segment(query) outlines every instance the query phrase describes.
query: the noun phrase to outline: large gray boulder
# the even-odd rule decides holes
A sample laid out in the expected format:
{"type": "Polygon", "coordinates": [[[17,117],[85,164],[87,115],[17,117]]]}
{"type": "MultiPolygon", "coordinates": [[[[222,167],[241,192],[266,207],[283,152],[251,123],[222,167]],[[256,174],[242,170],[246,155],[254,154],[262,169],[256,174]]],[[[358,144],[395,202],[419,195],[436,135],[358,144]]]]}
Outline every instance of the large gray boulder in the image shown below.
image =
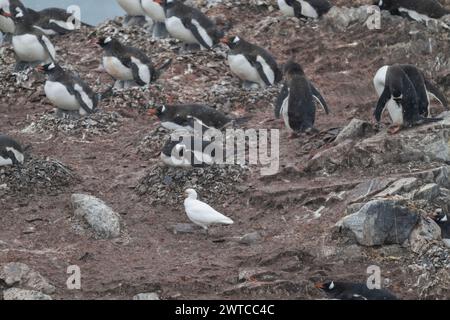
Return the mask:
{"type": "Polygon", "coordinates": [[[25,289],[30,289],[43,292],[47,294],[51,294],[55,292],[55,287],[48,282],[43,276],[36,271],[31,269],[29,266],[23,263],[17,263],[13,262],[4,265],[0,270],[0,280],[4,281],[7,287],[19,287],[25,289]]]}
{"type": "Polygon", "coordinates": [[[367,203],[357,212],[347,216],[340,220],[337,225],[346,232],[354,237],[359,244],[366,246],[372,246],[394,244],[403,244],[408,239],[410,234],[417,224],[419,220],[419,214],[403,206],[397,200],[383,199],[373,200],[367,203]]]}
{"type": "Polygon", "coordinates": [[[79,194],[72,194],[71,200],[75,215],[84,219],[95,232],[99,238],[108,239],[118,237],[120,234],[120,216],[116,213],[100,199],[89,195],[79,194]]]}
{"type": "Polygon", "coordinates": [[[335,142],[340,142],[344,141],[348,139],[356,139],[363,138],[375,132],[371,124],[368,122],[354,118],[351,121],[347,126],[343,128],[336,138],[335,142]]]}

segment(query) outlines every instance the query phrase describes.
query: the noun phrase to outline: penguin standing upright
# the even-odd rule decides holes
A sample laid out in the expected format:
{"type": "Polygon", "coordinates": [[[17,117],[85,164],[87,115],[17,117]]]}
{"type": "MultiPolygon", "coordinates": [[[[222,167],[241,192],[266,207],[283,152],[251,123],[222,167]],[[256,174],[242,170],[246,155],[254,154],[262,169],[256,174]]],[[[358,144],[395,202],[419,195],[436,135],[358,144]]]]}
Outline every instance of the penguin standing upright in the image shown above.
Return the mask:
{"type": "Polygon", "coordinates": [[[432,19],[438,19],[446,15],[450,14],[450,11],[444,7],[436,0],[376,0],[374,4],[381,8],[379,9],[390,11],[391,14],[396,15],[405,16],[410,18],[419,22],[426,22],[432,19]]]}
{"type": "Polygon", "coordinates": [[[156,2],[164,5],[166,16],[165,24],[168,31],[172,37],[182,41],[187,45],[194,44],[198,45],[202,48],[211,49],[214,45],[218,44],[224,33],[216,27],[215,23],[199,10],[186,5],[179,0],[155,0],[156,2]]]}
{"type": "Polygon", "coordinates": [[[330,282],[319,283],[315,284],[316,288],[323,290],[328,296],[335,299],[344,300],[399,300],[396,296],[384,289],[368,289],[367,284],[339,281],[328,281],[330,282]]]}
{"type": "Polygon", "coordinates": [[[403,69],[401,65],[393,65],[391,66],[385,66],[379,69],[374,78],[374,85],[379,97],[378,103],[374,112],[374,116],[377,122],[380,122],[383,109],[387,108],[393,123],[393,127],[391,127],[390,132],[395,133],[399,131],[402,126],[411,126],[415,124],[426,122],[434,122],[442,120],[437,118],[426,118],[420,114],[419,106],[428,106],[427,102],[423,100],[428,98],[418,94],[415,87],[423,88],[425,85],[421,77],[413,77],[414,84],[403,69]]]}
{"type": "Polygon", "coordinates": [[[227,56],[229,66],[233,74],[244,81],[243,86],[248,87],[252,83],[257,83],[262,88],[278,83],[282,78],[282,74],[273,55],[266,50],[256,45],[252,44],[237,36],[230,37],[225,37],[220,41],[227,45],[230,49],[227,56]]]}
{"type": "Polygon", "coordinates": [[[289,60],[284,67],[285,83],[281,91],[276,104],[275,115],[278,119],[281,114],[287,128],[295,133],[301,132],[314,129],[315,117],[316,110],[314,100],[318,101],[326,113],[329,114],[329,109],[324,99],[320,93],[306,77],[302,68],[299,64],[289,60]]]}
{"type": "Polygon", "coordinates": [[[134,82],[141,87],[149,84],[157,79],[159,75],[159,73],[153,66],[151,59],[139,49],[121,44],[117,39],[110,37],[98,39],[97,44],[101,46],[104,50],[103,62],[103,66],[107,73],[109,74],[118,81],[126,81],[125,86],[130,83],[134,82]]]}
{"type": "Polygon", "coordinates": [[[193,131],[195,122],[196,122],[204,127],[220,130],[233,120],[231,119],[221,112],[209,106],[194,104],[182,104],[178,105],[165,105],[158,108],[149,109],[149,115],[158,117],[163,127],[169,130],[184,130],[193,131]]]}
{"type": "Polygon", "coordinates": [[[326,0],[278,0],[278,5],[282,13],[287,16],[292,17],[302,18],[303,17],[308,18],[312,18],[316,19],[327,13],[331,9],[332,5],[326,0]]]}
{"type": "MultiPolygon", "coordinates": [[[[13,34],[15,30],[15,25],[13,19],[10,17],[5,16],[0,14],[0,32],[7,34],[13,34]]],[[[6,0],[2,1],[0,1],[0,9],[6,11],[4,12],[10,13],[9,4],[10,3],[6,0]]]]}
{"type": "Polygon", "coordinates": [[[48,38],[40,31],[34,28],[32,24],[31,17],[27,12],[27,11],[17,6],[14,11],[10,14],[0,9],[0,14],[6,16],[12,16],[16,26],[14,34],[12,37],[12,43],[18,62],[18,66],[21,62],[29,64],[36,64],[54,62],[56,54],[55,48],[48,38]]]}
{"type": "Polygon", "coordinates": [[[164,7],[161,3],[156,0],[141,0],[141,5],[145,13],[152,19],[154,23],[153,30],[153,38],[164,38],[168,37],[168,32],[165,26],[165,21],[166,17],[164,7]]]}
{"type": "Polygon", "coordinates": [[[75,112],[80,115],[92,114],[97,109],[98,100],[95,94],[87,84],[77,76],[72,73],[64,71],[57,63],[52,63],[38,67],[38,69],[49,75],[44,87],[45,94],[52,104],[67,114],[71,114],[71,112],[75,112]]]}
{"type": "Polygon", "coordinates": [[[19,143],[13,139],[6,135],[0,134],[0,167],[3,166],[15,165],[16,166],[24,162],[24,155],[23,150],[19,143]]]}

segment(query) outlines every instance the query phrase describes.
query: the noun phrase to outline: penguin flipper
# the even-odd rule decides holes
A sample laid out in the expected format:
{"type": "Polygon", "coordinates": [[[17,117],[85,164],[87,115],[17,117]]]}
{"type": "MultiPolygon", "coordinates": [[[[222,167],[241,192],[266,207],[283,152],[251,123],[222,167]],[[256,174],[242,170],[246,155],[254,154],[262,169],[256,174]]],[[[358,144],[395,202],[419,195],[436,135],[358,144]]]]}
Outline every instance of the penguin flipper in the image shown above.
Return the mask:
{"type": "Polygon", "coordinates": [[[139,74],[139,68],[136,64],[132,62],[131,64],[131,68],[133,76],[133,78],[138,85],[143,86],[147,85],[141,78],[139,74]]]}
{"type": "Polygon", "coordinates": [[[325,100],[322,96],[320,92],[316,89],[314,85],[311,82],[311,87],[313,96],[319,103],[322,107],[327,115],[330,113],[329,110],[329,109],[325,100]]]}
{"type": "Polygon", "coordinates": [[[275,115],[276,119],[279,119],[280,117],[281,108],[284,101],[287,97],[289,93],[289,89],[287,84],[284,84],[277,98],[275,105],[275,115]]]}
{"type": "Polygon", "coordinates": [[[181,20],[183,21],[182,22],[185,27],[190,30],[195,38],[199,43],[202,47],[209,49],[211,49],[211,48],[205,41],[202,37],[196,26],[192,23],[190,19],[185,18],[181,20]]]}
{"type": "Polygon", "coordinates": [[[429,80],[425,79],[425,85],[427,90],[427,94],[430,95],[431,95],[440,102],[443,107],[448,110],[450,109],[448,105],[448,102],[446,98],[438,88],[432,83],[429,80]]]}
{"type": "Polygon", "coordinates": [[[295,0],[292,2],[292,6],[294,10],[294,13],[295,17],[300,18],[302,17],[302,6],[300,2],[296,0],[295,0]]]}
{"type": "Polygon", "coordinates": [[[254,62],[254,66],[258,72],[259,75],[263,81],[267,86],[271,86],[272,84],[268,79],[265,73],[264,69],[262,65],[259,61],[255,60],[254,62]]]}
{"type": "Polygon", "coordinates": [[[380,122],[383,111],[391,95],[390,90],[387,88],[385,88],[378,101],[376,108],[374,112],[374,116],[377,122],[380,122]]]}
{"type": "Polygon", "coordinates": [[[70,94],[74,95],[77,101],[80,105],[83,110],[88,114],[89,114],[93,113],[94,105],[95,107],[95,103],[94,99],[92,102],[93,104],[93,108],[90,108],[83,99],[83,98],[80,91],[75,87],[79,86],[81,90],[82,88],[83,90],[82,86],[81,86],[75,82],[71,84],[73,85],[67,86],[67,88],[70,94]]]}
{"type": "Polygon", "coordinates": [[[50,43],[49,39],[44,35],[38,35],[36,36],[39,42],[42,46],[50,58],[53,63],[56,63],[55,58],[51,53],[48,47],[48,43],[50,43]]]}

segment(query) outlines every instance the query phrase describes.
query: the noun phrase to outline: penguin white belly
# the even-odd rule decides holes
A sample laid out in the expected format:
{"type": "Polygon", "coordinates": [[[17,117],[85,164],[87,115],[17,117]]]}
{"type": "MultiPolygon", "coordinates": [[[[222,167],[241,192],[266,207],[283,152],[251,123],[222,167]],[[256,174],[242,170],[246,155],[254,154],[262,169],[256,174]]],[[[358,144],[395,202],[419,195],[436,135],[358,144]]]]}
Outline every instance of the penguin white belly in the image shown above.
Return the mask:
{"type": "Polygon", "coordinates": [[[57,35],[57,32],[51,29],[45,29],[38,26],[34,26],[34,28],[39,30],[46,35],[50,36],[57,35]]]}
{"type": "Polygon", "coordinates": [[[6,33],[14,33],[15,29],[15,25],[12,19],[10,18],[5,17],[1,15],[0,16],[0,31],[6,33]]]}
{"type": "Polygon", "coordinates": [[[373,83],[379,97],[380,97],[383,91],[384,91],[386,78],[387,71],[389,66],[384,66],[379,69],[374,77],[373,83]]]}
{"type": "Polygon", "coordinates": [[[430,20],[431,20],[431,18],[423,14],[421,14],[413,10],[408,9],[400,7],[399,10],[399,12],[403,12],[408,14],[409,17],[416,21],[421,22],[426,22],[430,20]]]}
{"type": "MultiPolygon", "coordinates": [[[[22,35],[17,35],[13,36],[12,41],[13,46],[16,54],[21,61],[30,62],[42,61],[46,62],[50,60],[50,58],[43,46],[41,44],[36,36],[31,34],[26,34],[22,35]]],[[[44,41],[51,55],[55,58],[55,50],[53,46],[47,38],[43,36],[43,41],[44,41]]]]}
{"type": "Polygon", "coordinates": [[[141,5],[140,0],[117,0],[119,4],[126,13],[131,16],[143,16],[146,14],[143,10],[141,5]]]}
{"type": "Polygon", "coordinates": [[[258,72],[249,62],[245,56],[241,54],[235,55],[228,55],[228,62],[231,70],[233,74],[234,74],[242,80],[254,82],[259,84],[263,83],[263,82],[258,72]]]}
{"type": "Polygon", "coordinates": [[[301,6],[302,7],[301,11],[302,15],[307,17],[314,18],[318,18],[318,14],[315,8],[314,8],[306,1],[300,0],[301,6]]]}
{"type": "Polygon", "coordinates": [[[109,74],[118,80],[133,80],[133,77],[132,70],[123,65],[119,59],[115,57],[111,56],[106,56],[104,57],[103,58],[103,65],[108,74],[109,74]]]}
{"type": "Polygon", "coordinates": [[[58,82],[47,81],[44,86],[44,90],[47,97],[51,102],[54,105],[60,109],[71,111],[77,111],[81,108],[75,96],[70,94],[66,87],[62,84],[58,82]]]}
{"type": "MultiPolygon", "coordinates": [[[[63,21],[51,19],[48,21],[51,23],[53,23],[66,30],[71,31],[75,30],[75,24],[70,21],[72,21],[72,17],[68,19],[70,20],[68,21],[63,21]]],[[[75,21],[74,19],[73,21],[75,21]]]]}
{"type": "Polygon", "coordinates": [[[288,111],[289,103],[289,94],[283,101],[280,111],[284,121],[285,125],[289,131],[294,131],[291,127],[289,121],[288,111]]]}
{"type": "Polygon", "coordinates": [[[285,1],[286,0],[278,0],[278,5],[280,9],[281,12],[286,16],[291,17],[295,16],[295,13],[293,7],[289,6],[285,1]]]}
{"type": "Polygon", "coordinates": [[[165,121],[166,122],[161,122],[161,126],[162,126],[167,129],[171,131],[175,131],[179,130],[184,131],[188,130],[189,131],[193,131],[193,128],[189,126],[182,126],[177,124],[173,122],[165,121]]]}
{"type": "Polygon", "coordinates": [[[387,103],[386,107],[387,107],[389,114],[394,125],[403,125],[403,111],[402,107],[397,104],[393,99],[390,99],[387,103]]]}
{"type": "Polygon", "coordinates": [[[138,66],[138,70],[139,78],[144,82],[147,84],[149,84],[151,79],[151,75],[149,67],[145,64],[142,63],[139,59],[132,57],[131,59],[134,64],[138,66]]]}
{"type": "Polygon", "coordinates": [[[166,21],[166,28],[171,35],[171,36],[184,42],[190,44],[196,44],[198,43],[196,39],[190,30],[185,27],[182,22],[178,17],[173,16],[173,17],[168,18],[164,21],[166,21]]]}
{"type": "Polygon", "coordinates": [[[165,13],[163,7],[159,4],[152,0],[142,0],[141,2],[144,12],[153,20],[159,22],[164,22],[166,17],[165,18],[165,13]]]}

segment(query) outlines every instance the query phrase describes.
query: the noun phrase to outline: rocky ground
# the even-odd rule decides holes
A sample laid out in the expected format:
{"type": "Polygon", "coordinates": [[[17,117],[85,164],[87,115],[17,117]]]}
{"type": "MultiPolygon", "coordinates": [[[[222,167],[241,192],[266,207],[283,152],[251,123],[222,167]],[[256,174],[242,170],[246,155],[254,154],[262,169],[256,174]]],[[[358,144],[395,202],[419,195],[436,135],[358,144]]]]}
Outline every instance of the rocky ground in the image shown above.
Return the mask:
{"type": "MultiPolygon", "coordinates": [[[[274,119],[273,104],[280,86],[265,90],[243,91],[225,63],[225,48],[191,54],[178,54],[181,45],[173,40],[152,41],[148,31],[138,27],[124,28],[121,19],[107,22],[96,30],[85,29],[67,36],[53,39],[62,65],[79,73],[98,92],[106,91],[113,81],[99,69],[101,50],[88,44],[92,37],[112,34],[146,51],[158,65],[171,58],[173,63],[156,83],[147,88],[117,90],[100,104],[101,112],[90,118],[73,121],[57,119],[43,92],[43,76],[35,73],[13,74],[13,54],[7,45],[0,48],[0,129],[29,147],[27,161],[22,168],[0,169],[0,291],[5,299],[24,298],[47,299],[130,299],[140,293],[154,293],[134,298],[189,299],[209,298],[264,299],[317,299],[325,296],[313,286],[315,281],[334,279],[366,282],[368,265],[380,266],[384,286],[403,299],[450,299],[450,255],[437,225],[427,217],[440,210],[449,211],[450,116],[444,112],[442,122],[405,130],[394,136],[386,134],[388,119],[379,131],[372,127],[372,110],[378,100],[372,84],[373,73],[382,65],[396,63],[414,63],[450,97],[450,62],[449,31],[437,25],[425,25],[382,13],[381,30],[370,30],[364,23],[368,18],[366,9],[334,9],[319,21],[301,21],[281,16],[272,0],[253,1],[216,1],[194,1],[231,34],[237,34],[270,50],[282,64],[292,57],[302,64],[307,75],[323,94],[331,109],[331,116],[318,111],[316,125],[320,133],[291,139],[282,122],[274,119]],[[220,167],[186,170],[167,169],[160,165],[159,152],[166,134],[146,113],[147,108],[167,103],[206,102],[235,117],[250,116],[243,128],[280,129],[280,172],[271,176],[261,176],[259,167],[220,167]],[[211,228],[209,237],[190,225],[184,212],[182,189],[196,187],[202,198],[235,221],[233,226],[211,228]],[[82,279],[81,290],[69,290],[66,285],[69,265],[80,266],[82,279]]],[[[372,1],[335,0],[335,4],[348,7],[367,4],[372,1]]],[[[442,106],[433,105],[433,114],[442,114],[442,106]]]]}

